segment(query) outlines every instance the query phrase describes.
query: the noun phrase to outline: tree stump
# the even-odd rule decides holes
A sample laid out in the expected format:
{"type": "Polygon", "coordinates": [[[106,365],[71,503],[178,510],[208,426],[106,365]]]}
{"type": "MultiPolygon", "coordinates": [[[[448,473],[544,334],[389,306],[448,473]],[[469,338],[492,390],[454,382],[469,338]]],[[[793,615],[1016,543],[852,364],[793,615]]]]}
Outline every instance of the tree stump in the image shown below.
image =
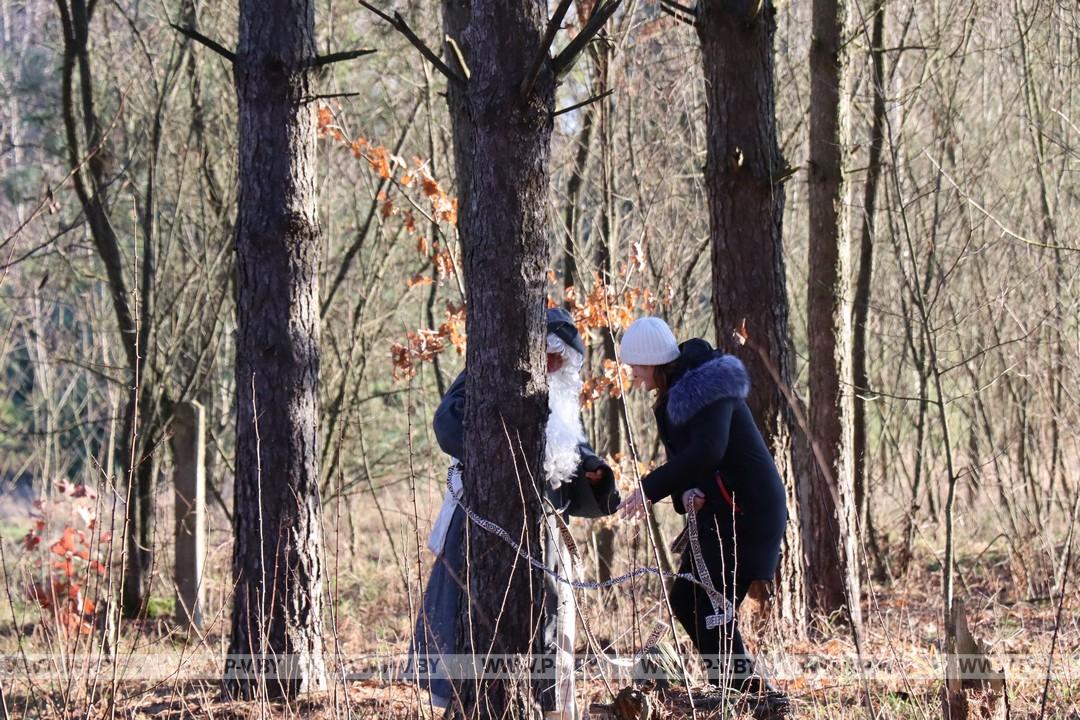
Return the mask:
{"type": "Polygon", "coordinates": [[[942,712],[945,720],[1008,720],[1009,709],[1003,669],[995,669],[989,655],[987,645],[973,637],[967,625],[965,610],[962,600],[955,600],[953,614],[953,626],[949,628],[948,649],[945,684],[942,690],[942,712]]]}

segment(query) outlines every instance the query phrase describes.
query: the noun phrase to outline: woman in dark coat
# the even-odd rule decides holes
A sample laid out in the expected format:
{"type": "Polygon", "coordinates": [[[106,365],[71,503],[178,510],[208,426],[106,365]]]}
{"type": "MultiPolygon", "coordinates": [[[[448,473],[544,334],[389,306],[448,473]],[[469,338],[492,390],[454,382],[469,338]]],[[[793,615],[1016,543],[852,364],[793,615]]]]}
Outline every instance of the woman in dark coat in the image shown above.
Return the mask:
{"type": "MultiPolygon", "coordinates": [[[[677,513],[695,512],[702,555],[713,585],[736,609],[753,586],[753,595],[766,595],[776,571],[787,515],[785,490],[772,458],[745,401],[750,388],[747,372],[739,359],[717,352],[704,339],[690,339],[679,346],[667,325],[659,318],[639,318],[627,329],[621,344],[621,360],[633,367],[634,386],[657,391],[654,412],[661,440],[667,452],[667,461],[642,479],[640,488],[622,505],[626,515],[638,515],[646,505],[670,496],[677,513]]],[[[725,623],[708,623],[715,610],[704,588],[684,580],[675,580],[670,595],[672,609],[708,666],[710,683],[751,691],[766,690],[742,641],[735,614],[725,623]]],[[[682,556],[680,572],[700,577],[688,545],[682,556]]]]}

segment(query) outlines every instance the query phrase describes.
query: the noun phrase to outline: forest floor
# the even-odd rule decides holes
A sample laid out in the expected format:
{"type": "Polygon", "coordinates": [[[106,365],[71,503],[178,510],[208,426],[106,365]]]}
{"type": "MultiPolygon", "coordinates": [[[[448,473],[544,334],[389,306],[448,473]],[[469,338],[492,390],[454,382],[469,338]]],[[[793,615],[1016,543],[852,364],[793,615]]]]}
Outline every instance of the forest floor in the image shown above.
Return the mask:
{"type": "MultiPolygon", "coordinates": [[[[327,620],[327,643],[334,650],[330,690],[287,703],[229,701],[221,698],[219,680],[228,641],[228,527],[222,520],[211,531],[205,633],[192,638],[174,624],[167,590],[159,586],[148,618],[123,624],[116,662],[102,662],[92,636],[61,643],[37,608],[20,599],[18,578],[31,566],[31,558],[6,558],[7,592],[0,591],[0,717],[54,720],[105,718],[243,720],[261,718],[430,718],[426,694],[399,677],[428,561],[420,539],[436,502],[392,490],[380,512],[326,512],[327,569],[334,606],[327,620]],[[342,682],[343,675],[365,668],[378,670],[366,678],[342,682]]],[[[849,631],[822,622],[813,641],[782,635],[771,622],[759,627],[744,604],[742,620],[751,650],[768,659],[776,683],[792,697],[797,718],[940,718],[944,638],[941,595],[940,548],[920,543],[904,575],[864,585],[864,638],[861,664],[849,631]]],[[[971,633],[987,645],[995,669],[1004,667],[1011,717],[1080,720],[1080,593],[1072,576],[1064,599],[1051,589],[1054,570],[1049,553],[1023,555],[988,530],[971,525],[968,543],[959,547],[957,597],[964,599],[971,633]],[[1050,684],[1044,684],[1052,643],[1054,650],[1050,684]]],[[[579,597],[596,638],[613,652],[632,655],[657,621],[667,620],[655,581],[579,597]]],[[[582,716],[592,703],[607,703],[622,684],[592,660],[580,668],[577,690],[582,716]]],[[[671,698],[654,698],[653,719],[751,717],[744,704],[692,711],[677,692],[671,698]]],[[[619,567],[646,564],[646,551],[617,531],[616,558],[619,567]]],[[[590,651],[581,629],[576,633],[579,655],[590,651]]],[[[10,549],[20,527],[3,531],[10,549]]],[[[674,529],[674,517],[664,517],[664,534],[674,529]]],[[[675,644],[690,648],[680,628],[675,644]]],[[[154,576],[169,578],[172,569],[164,566],[154,576]]]]}

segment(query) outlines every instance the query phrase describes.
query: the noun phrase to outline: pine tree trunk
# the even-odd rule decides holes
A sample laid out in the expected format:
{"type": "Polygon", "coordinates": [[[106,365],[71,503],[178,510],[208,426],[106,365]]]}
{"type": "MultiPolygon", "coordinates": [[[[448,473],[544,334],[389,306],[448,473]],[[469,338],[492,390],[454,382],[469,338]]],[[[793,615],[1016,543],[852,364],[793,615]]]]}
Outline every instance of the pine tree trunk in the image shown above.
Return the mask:
{"type": "Polygon", "coordinates": [[[859,625],[859,576],[855,542],[854,478],[851,457],[853,424],[852,420],[850,306],[848,299],[850,240],[848,231],[842,158],[847,137],[847,94],[843,38],[845,0],[814,0],[810,60],[809,192],[808,310],[810,430],[829,472],[814,467],[801,494],[805,549],[807,557],[811,609],[826,614],[843,609],[849,610],[853,624],[859,625]]]}
{"type": "MultiPolygon", "coordinates": [[[[712,243],[713,305],[719,346],[731,349],[731,333],[745,318],[748,331],[767,355],[784,384],[791,385],[793,363],[791,353],[782,238],[784,191],[781,183],[787,170],[776,140],[773,40],[775,32],[775,7],[771,1],[755,7],[737,0],[703,0],[698,21],[706,81],[708,156],[704,175],[709,202],[712,243]]],[[[798,508],[794,500],[798,467],[793,414],[764,362],[752,351],[739,354],[753,379],[749,405],[776,460],[788,492],[789,519],[778,576],[777,616],[801,634],[806,624],[798,508]]]]}
{"type": "MultiPolygon", "coordinates": [[[[460,45],[471,73],[467,82],[448,84],[459,198],[459,222],[466,287],[468,339],[463,493],[467,504],[505,529],[534,555],[541,555],[539,495],[543,478],[544,425],[547,416],[544,297],[548,261],[547,230],[548,166],[555,82],[547,62],[527,98],[518,90],[547,26],[547,3],[542,0],[508,3],[491,0],[444,0],[445,31],[460,45]]],[[[540,651],[539,626],[545,591],[542,576],[518,558],[504,541],[470,524],[467,529],[467,600],[463,605],[461,652],[515,656],[540,651]]],[[[470,717],[522,717],[538,698],[540,682],[485,679],[463,683],[460,712],[470,717]]]]}
{"type": "Polygon", "coordinates": [[[230,654],[254,656],[255,669],[226,662],[225,687],[232,695],[251,696],[264,687],[267,696],[289,696],[326,686],[322,633],[322,569],[317,426],[320,366],[318,269],[319,247],[315,182],[315,105],[304,101],[309,92],[308,66],[314,55],[314,5],[300,0],[241,0],[239,42],[234,70],[239,106],[240,196],[236,235],[237,271],[236,444],[234,586],[230,654]],[[260,660],[274,660],[273,675],[258,664],[260,660]]]}

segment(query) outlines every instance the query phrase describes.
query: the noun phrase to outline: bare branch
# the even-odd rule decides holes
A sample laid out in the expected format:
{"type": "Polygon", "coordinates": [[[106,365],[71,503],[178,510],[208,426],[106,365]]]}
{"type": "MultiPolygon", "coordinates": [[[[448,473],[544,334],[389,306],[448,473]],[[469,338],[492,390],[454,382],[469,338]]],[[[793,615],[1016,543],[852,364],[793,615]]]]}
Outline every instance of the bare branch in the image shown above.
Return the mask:
{"type": "MultiPolygon", "coordinates": [[[[329,287],[321,306],[321,317],[325,317],[336,293],[344,281],[354,260],[363,247],[379,206],[378,194],[387,191],[390,185],[390,178],[381,180],[377,195],[373,197],[364,223],[357,233],[355,239],[342,257],[333,281],[329,283],[329,287]]],[[[405,143],[412,128],[422,104],[422,100],[418,99],[393,149],[393,154],[399,154],[405,143]]]]}
{"type": "Polygon", "coordinates": [[[621,4],[622,0],[611,0],[602,6],[598,4],[578,35],[553,59],[553,69],[557,78],[561,78],[572,69],[584,49],[603,27],[607,20],[611,17],[621,4]]]}
{"type": "Polygon", "coordinates": [[[334,63],[353,59],[371,54],[376,53],[377,49],[359,49],[361,50],[346,51],[334,53],[322,56],[317,56],[311,64],[314,67],[323,67],[334,63]]]}
{"type": "Polygon", "coordinates": [[[675,19],[693,27],[697,27],[697,20],[686,16],[662,3],[661,3],[659,7],[664,12],[668,14],[675,19]]]}
{"type": "Polygon", "coordinates": [[[451,36],[447,35],[445,39],[451,50],[466,80],[471,79],[471,72],[465,59],[462,51],[455,40],[451,36]]]}
{"type": "MultiPolygon", "coordinates": [[[[65,177],[54,186],[47,187],[41,200],[31,213],[12,231],[0,243],[0,249],[6,247],[28,225],[44,212],[54,213],[56,206],[55,194],[96,155],[100,152],[112,132],[115,128],[124,110],[127,96],[127,90],[120,94],[118,110],[96,144],[75,164],[65,177]]],[[[2,284],[2,276],[0,276],[0,284],[2,284]]],[[[10,255],[7,263],[10,265],[10,255]]]]}
{"type": "Polygon", "coordinates": [[[400,13],[396,12],[391,16],[378,9],[364,0],[358,0],[360,5],[374,13],[387,22],[406,38],[433,66],[449,80],[462,85],[466,85],[466,79],[454,71],[433,51],[417,36],[400,13]]]}
{"type": "Polygon", "coordinates": [[[528,72],[520,87],[520,96],[525,99],[530,94],[543,65],[544,61],[549,59],[549,49],[573,0],[562,0],[550,19],[539,47],[531,64],[528,72]]]}
{"type": "Polygon", "coordinates": [[[698,10],[681,4],[672,0],[660,0],[662,8],[665,6],[671,10],[680,12],[692,18],[696,18],[698,10]]]}
{"type": "Polygon", "coordinates": [[[1008,235],[1018,241],[1030,246],[1047,249],[1052,249],[1073,252],[1080,252],[1080,247],[1069,246],[1035,241],[1021,235],[1011,230],[1000,220],[979,203],[969,196],[928,152],[924,150],[924,154],[931,163],[952,186],[963,199],[998,227],[1004,235],[1008,235]]]}
{"type": "Polygon", "coordinates": [[[363,0],[358,0],[359,4],[375,14],[396,28],[396,24],[395,19],[373,6],[363,0]]]}
{"type": "Polygon", "coordinates": [[[364,94],[360,92],[339,92],[335,93],[315,94],[302,97],[300,101],[301,104],[307,104],[311,102],[319,100],[339,98],[354,97],[364,94]]]}
{"type": "Polygon", "coordinates": [[[173,23],[169,23],[172,28],[189,38],[203,45],[221,56],[230,63],[235,63],[236,59],[235,53],[227,49],[222,45],[191,28],[186,28],[173,23]]]}
{"type": "Polygon", "coordinates": [[[572,111],[601,100],[612,95],[615,91],[614,89],[610,89],[602,93],[570,106],[557,110],[552,113],[552,118],[572,111]]]}

